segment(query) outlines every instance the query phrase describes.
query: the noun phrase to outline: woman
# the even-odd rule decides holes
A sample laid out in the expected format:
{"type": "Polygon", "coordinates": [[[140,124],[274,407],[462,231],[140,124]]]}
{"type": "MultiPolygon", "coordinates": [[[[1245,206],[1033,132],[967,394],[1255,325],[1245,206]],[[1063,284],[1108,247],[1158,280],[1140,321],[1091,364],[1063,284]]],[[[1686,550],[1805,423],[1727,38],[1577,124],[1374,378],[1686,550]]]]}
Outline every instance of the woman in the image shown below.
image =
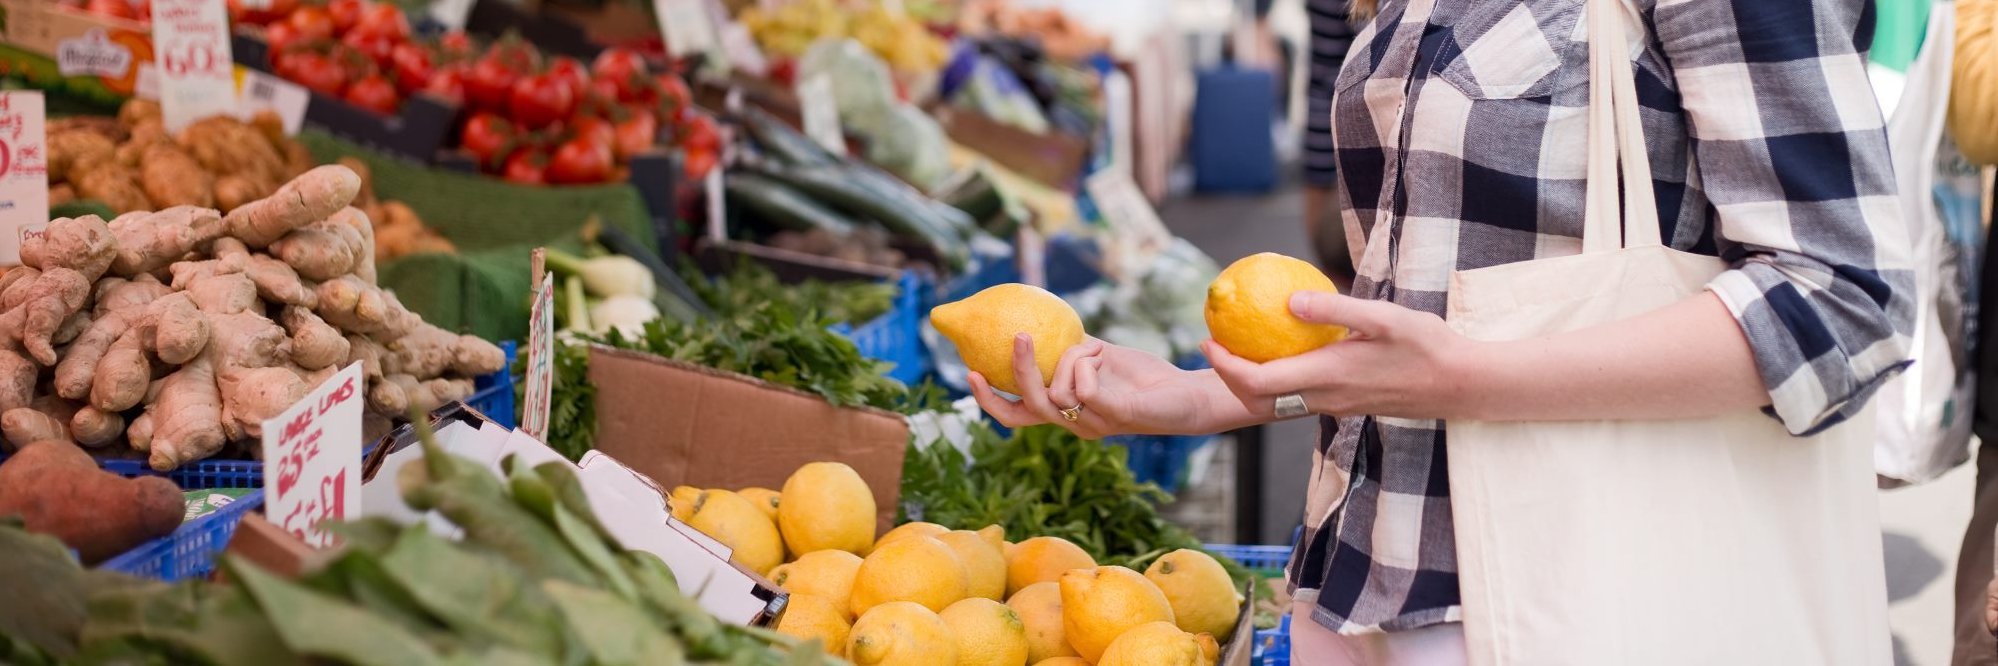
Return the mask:
{"type": "MultiPolygon", "coordinates": [[[[1306,534],[1288,571],[1298,604],[1298,653],[1315,664],[1451,664],[1465,660],[1446,456],[1446,421],[1694,419],[1761,407],[1793,434],[1814,434],[1860,412],[1879,382],[1903,368],[1911,322],[1910,283],[1881,118],[1865,75],[1871,4],[1862,0],[1628,0],[1642,17],[1643,48],[1631,51],[1663,237],[1673,248],[1721,257],[1731,266],[1701,294],[1637,318],[1513,343],[1464,339],[1441,319],[1452,272],[1577,253],[1584,196],[1588,48],[1579,29],[1586,0],[1389,0],[1357,39],[1336,85],[1333,109],[1338,200],[1360,271],[1351,296],[1302,292],[1291,297],[1291,313],[1306,321],[1349,326],[1354,338],[1301,356],[1255,365],[1208,342],[1212,371],[1186,372],[1140,352],[1092,341],[1067,351],[1045,391],[1028,391],[1017,404],[996,396],[982,376],[971,379],[981,406],[1007,426],[1056,423],[1083,435],[1214,432],[1313,412],[1336,433],[1318,446],[1306,510],[1306,534]]],[[[1015,344],[1018,384],[1040,386],[1028,339],[1015,344]]]]}

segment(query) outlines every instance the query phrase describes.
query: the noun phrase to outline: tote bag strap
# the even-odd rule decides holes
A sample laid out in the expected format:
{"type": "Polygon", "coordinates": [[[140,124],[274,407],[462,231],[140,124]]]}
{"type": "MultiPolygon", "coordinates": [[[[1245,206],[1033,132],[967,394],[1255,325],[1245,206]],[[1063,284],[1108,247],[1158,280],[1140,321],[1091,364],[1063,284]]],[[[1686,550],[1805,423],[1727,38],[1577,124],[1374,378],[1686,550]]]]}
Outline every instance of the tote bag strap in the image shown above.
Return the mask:
{"type": "Polygon", "coordinates": [[[1625,25],[1631,16],[1624,0],[1588,0],[1586,11],[1589,18],[1590,76],[1588,163],[1583,241],[1583,253],[1611,251],[1621,247],[1636,248],[1662,245],[1649,161],[1639,111],[1625,25]],[[1617,188],[1621,163],[1622,197],[1617,188]]]}

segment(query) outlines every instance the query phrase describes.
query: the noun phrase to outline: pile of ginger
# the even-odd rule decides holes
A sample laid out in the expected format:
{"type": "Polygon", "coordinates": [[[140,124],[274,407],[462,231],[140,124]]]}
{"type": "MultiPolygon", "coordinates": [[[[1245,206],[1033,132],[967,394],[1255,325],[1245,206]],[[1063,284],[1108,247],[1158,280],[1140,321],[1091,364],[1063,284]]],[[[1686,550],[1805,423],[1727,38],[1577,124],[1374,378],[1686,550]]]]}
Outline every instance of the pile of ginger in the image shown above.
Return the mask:
{"type": "Polygon", "coordinates": [[[152,468],[163,471],[214,455],[227,444],[259,437],[263,421],[276,416],[342,367],[362,363],[369,412],[390,418],[465,398],[473,392],[472,378],[502,369],[505,354],[491,342],[430,326],[376,284],[373,225],[364,213],[350,206],[360,189],[360,177],[347,167],[332,165],[310,169],[266,197],[239,205],[225,215],[211,207],[185,206],[122,214],[107,222],[95,216],[53,219],[43,234],[23,240],[20,267],[0,275],[0,435],[10,447],[56,438],[99,449],[121,441],[146,455],[152,468]]]}

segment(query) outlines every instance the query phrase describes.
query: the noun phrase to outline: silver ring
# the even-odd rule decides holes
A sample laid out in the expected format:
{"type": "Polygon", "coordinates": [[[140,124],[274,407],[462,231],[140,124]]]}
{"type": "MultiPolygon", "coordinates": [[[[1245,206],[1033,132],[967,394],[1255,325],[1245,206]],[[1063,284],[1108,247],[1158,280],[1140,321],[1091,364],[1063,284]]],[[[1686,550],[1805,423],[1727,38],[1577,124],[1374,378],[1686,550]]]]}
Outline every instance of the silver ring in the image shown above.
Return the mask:
{"type": "Polygon", "coordinates": [[[1059,409],[1059,412],[1065,420],[1071,423],[1078,423],[1083,406],[1079,403],[1073,407],[1063,408],[1059,409]]]}
{"type": "Polygon", "coordinates": [[[1287,419],[1299,417],[1309,414],[1309,410],[1302,395],[1297,393],[1293,393],[1277,397],[1274,402],[1274,415],[1280,419],[1287,419]]]}

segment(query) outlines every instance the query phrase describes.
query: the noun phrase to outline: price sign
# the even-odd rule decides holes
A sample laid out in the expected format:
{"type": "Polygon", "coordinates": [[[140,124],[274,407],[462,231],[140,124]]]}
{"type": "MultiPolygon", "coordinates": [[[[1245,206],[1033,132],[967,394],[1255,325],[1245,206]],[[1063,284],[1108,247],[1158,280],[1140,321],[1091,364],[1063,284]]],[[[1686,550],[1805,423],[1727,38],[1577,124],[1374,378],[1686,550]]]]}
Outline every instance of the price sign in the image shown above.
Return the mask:
{"type": "Polygon", "coordinates": [[[19,265],[19,249],[23,239],[42,233],[48,221],[47,158],[45,128],[45,100],[42,93],[30,91],[0,92],[0,265],[19,265]]]}
{"type": "Polygon", "coordinates": [[[549,424],[553,373],[552,368],[554,352],[553,295],[553,275],[551,271],[544,275],[531,303],[527,371],[521,431],[532,437],[545,443],[549,424]]]}
{"type": "Polygon", "coordinates": [[[714,51],[719,45],[716,27],[702,0],[654,0],[655,14],[660,25],[660,31],[672,56],[676,58],[693,54],[714,51]]]}
{"type": "Polygon", "coordinates": [[[360,362],[355,362],[330,378],[281,415],[264,422],[262,435],[268,519],[314,548],[335,546],[338,538],[322,526],[327,521],[340,521],[359,515],[361,471],[363,381],[360,362]]]}
{"type": "Polygon", "coordinates": [[[154,45],[163,119],[168,131],[176,132],[198,120],[215,115],[233,115],[236,110],[236,84],[224,0],[154,0],[152,17],[154,45]]]}
{"type": "Polygon", "coordinates": [[[796,93],[800,102],[803,128],[805,133],[826,149],[838,155],[847,155],[847,148],[841,124],[832,81],[830,75],[821,73],[806,78],[798,84],[796,93]]]}
{"type": "Polygon", "coordinates": [[[429,7],[428,13],[433,20],[450,30],[463,30],[469,15],[475,0],[433,0],[429,7]]]}
{"type": "Polygon", "coordinates": [[[310,93],[305,88],[282,78],[252,69],[238,66],[234,68],[239,92],[239,102],[238,115],[247,120],[259,112],[267,110],[274,112],[281,118],[286,135],[296,135],[301,126],[311,99],[310,93]]]}
{"type": "Polygon", "coordinates": [[[1151,204],[1126,171],[1114,167],[1101,170],[1087,179],[1085,188],[1101,217],[1112,232],[1112,237],[1125,266],[1134,268],[1146,264],[1173,243],[1174,238],[1151,204]]]}
{"type": "Polygon", "coordinates": [[[710,237],[716,240],[725,240],[727,236],[725,228],[726,214],[725,195],[725,185],[722,172],[725,170],[718,165],[702,180],[708,216],[708,226],[710,237]]]}

